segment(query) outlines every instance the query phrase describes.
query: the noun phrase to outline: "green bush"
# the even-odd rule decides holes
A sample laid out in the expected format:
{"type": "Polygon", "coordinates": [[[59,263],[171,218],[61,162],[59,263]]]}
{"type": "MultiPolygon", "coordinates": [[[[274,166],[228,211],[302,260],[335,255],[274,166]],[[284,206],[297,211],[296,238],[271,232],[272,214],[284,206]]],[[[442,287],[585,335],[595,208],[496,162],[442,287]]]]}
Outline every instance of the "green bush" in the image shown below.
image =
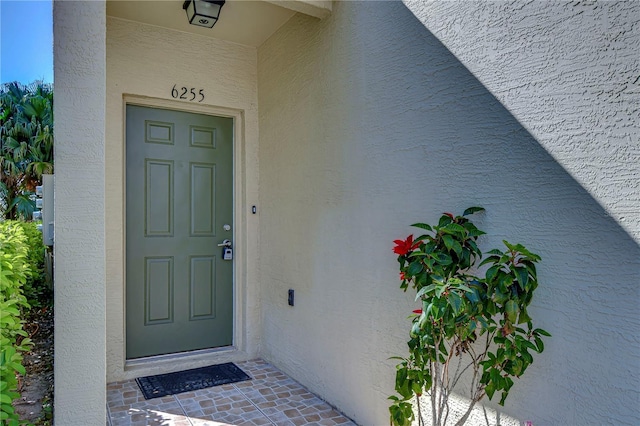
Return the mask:
{"type": "Polygon", "coordinates": [[[30,307],[23,293],[23,287],[32,274],[30,267],[28,237],[24,229],[23,223],[12,221],[0,222],[0,420],[3,424],[14,425],[20,424],[11,402],[20,396],[16,389],[18,385],[16,373],[25,374],[25,370],[22,364],[22,352],[29,350],[32,344],[22,326],[24,322],[21,318],[30,307]]]}
{"type": "Polygon", "coordinates": [[[52,305],[53,299],[52,287],[47,283],[46,276],[44,269],[44,260],[45,248],[42,237],[42,232],[37,229],[37,224],[33,222],[17,222],[23,229],[27,240],[26,242],[28,247],[27,262],[31,272],[27,279],[23,288],[23,293],[32,309],[52,305]]]}

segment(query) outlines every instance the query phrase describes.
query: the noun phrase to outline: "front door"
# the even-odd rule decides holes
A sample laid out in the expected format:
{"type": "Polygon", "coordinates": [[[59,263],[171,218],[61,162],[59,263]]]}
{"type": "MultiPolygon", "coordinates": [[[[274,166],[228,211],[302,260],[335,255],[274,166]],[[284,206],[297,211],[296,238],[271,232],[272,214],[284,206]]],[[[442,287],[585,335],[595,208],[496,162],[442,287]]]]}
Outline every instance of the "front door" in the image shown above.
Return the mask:
{"type": "Polygon", "coordinates": [[[233,166],[233,119],[161,109],[129,105],[126,110],[126,354],[128,359],[231,345],[233,328],[233,260],[223,260],[223,247],[217,246],[226,239],[233,240],[233,166]]]}

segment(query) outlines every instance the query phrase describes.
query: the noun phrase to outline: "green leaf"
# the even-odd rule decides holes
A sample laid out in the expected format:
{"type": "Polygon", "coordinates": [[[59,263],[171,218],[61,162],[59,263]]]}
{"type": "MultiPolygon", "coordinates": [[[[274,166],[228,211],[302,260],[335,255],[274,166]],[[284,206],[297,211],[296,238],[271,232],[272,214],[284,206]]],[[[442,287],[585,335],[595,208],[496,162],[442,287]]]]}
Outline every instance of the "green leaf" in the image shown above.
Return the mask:
{"type": "Polygon", "coordinates": [[[507,391],[503,391],[501,397],[501,401],[500,399],[499,405],[504,406],[505,401],[508,395],[508,393],[507,391]]]}
{"type": "Polygon", "coordinates": [[[478,247],[475,241],[471,240],[467,240],[466,244],[470,247],[471,250],[474,254],[475,255],[479,257],[482,255],[481,252],[481,251],[478,247]]]}
{"type": "Polygon", "coordinates": [[[445,226],[440,228],[441,231],[447,233],[447,234],[451,234],[463,236],[465,233],[465,228],[462,226],[455,223],[450,223],[445,226]]]}
{"type": "Polygon", "coordinates": [[[409,426],[413,423],[414,417],[413,408],[411,404],[406,402],[399,402],[394,404],[389,407],[391,424],[394,426],[409,426]]]}
{"type": "Polygon", "coordinates": [[[431,284],[429,285],[424,287],[419,290],[416,295],[415,300],[417,300],[423,296],[424,295],[432,291],[437,287],[433,284],[431,284]]]}
{"type": "Polygon", "coordinates": [[[442,355],[447,356],[448,356],[448,352],[443,339],[442,341],[441,339],[439,346],[439,350],[442,355]]]}
{"type": "Polygon", "coordinates": [[[505,380],[505,386],[504,384],[505,393],[508,393],[514,383],[512,379],[510,377],[506,377],[505,380]]]}
{"type": "Polygon", "coordinates": [[[490,371],[490,373],[491,381],[495,384],[496,388],[498,387],[500,382],[502,378],[500,374],[500,371],[496,368],[492,368],[490,371]]]}
{"type": "Polygon", "coordinates": [[[523,344],[524,344],[524,346],[528,348],[533,350],[538,351],[538,349],[535,344],[528,340],[525,340],[523,344]]]}
{"type": "Polygon", "coordinates": [[[477,206],[475,207],[470,207],[466,209],[463,213],[463,216],[467,216],[477,212],[484,211],[485,209],[481,207],[477,206]]]}
{"type": "Polygon", "coordinates": [[[463,301],[461,297],[455,292],[450,292],[447,298],[447,301],[452,308],[453,308],[454,312],[456,315],[460,312],[463,305],[463,301]]]}
{"type": "Polygon", "coordinates": [[[420,261],[414,261],[410,263],[408,268],[407,269],[407,274],[411,276],[413,276],[417,275],[423,270],[423,266],[420,261]]]}
{"type": "Polygon", "coordinates": [[[443,214],[439,220],[438,227],[443,227],[447,225],[448,224],[452,223],[453,219],[449,216],[445,214],[443,214]]]}
{"type": "Polygon", "coordinates": [[[472,340],[475,340],[475,334],[473,334],[477,327],[477,322],[475,321],[470,321],[467,326],[467,327],[466,331],[468,336],[472,336],[472,340]]]}
{"type": "Polygon", "coordinates": [[[10,416],[12,416],[13,415],[15,411],[13,406],[10,404],[4,404],[0,405],[0,413],[6,413],[10,416]]]}
{"type": "Polygon", "coordinates": [[[433,299],[433,302],[430,310],[432,315],[434,319],[438,319],[443,316],[442,315],[447,305],[447,304],[446,300],[442,299],[433,299]]]}
{"type": "Polygon", "coordinates": [[[502,240],[503,244],[511,251],[518,251],[515,245],[510,244],[508,241],[504,240],[502,240]]]}
{"type": "Polygon", "coordinates": [[[469,250],[467,249],[462,249],[461,247],[461,252],[457,254],[460,259],[458,263],[459,263],[459,269],[468,269],[471,265],[471,255],[469,250]]]}
{"type": "Polygon", "coordinates": [[[417,322],[419,330],[423,330],[425,327],[426,324],[427,326],[429,322],[429,318],[428,314],[423,311],[423,312],[420,316],[418,322],[417,322]]]}
{"type": "Polygon", "coordinates": [[[523,308],[520,312],[517,324],[522,324],[527,323],[532,320],[529,316],[527,311],[526,308],[523,308]]]}
{"type": "Polygon", "coordinates": [[[443,235],[442,238],[444,243],[448,250],[452,250],[452,248],[454,241],[453,237],[450,235],[443,235]]]}
{"type": "Polygon", "coordinates": [[[9,360],[13,358],[13,356],[16,352],[16,350],[15,348],[10,346],[11,347],[8,347],[4,348],[4,351],[5,359],[9,360]]]}
{"type": "Polygon", "coordinates": [[[431,375],[430,375],[428,371],[425,372],[426,374],[424,388],[425,389],[428,391],[429,390],[431,390],[433,384],[433,380],[431,375]]]}
{"type": "Polygon", "coordinates": [[[426,253],[422,251],[418,250],[411,252],[408,255],[409,258],[422,257],[426,255],[426,253]]]}
{"type": "Polygon", "coordinates": [[[512,323],[516,323],[519,311],[519,308],[516,302],[512,300],[508,300],[505,305],[505,311],[507,315],[508,320],[512,323]]]}
{"type": "Polygon", "coordinates": [[[432,238],[429,242],[424,245],[423,250],[426,253],[432,253],[436,247],[436,245],[437,245],[433,239],[432,238]]]}
{"type": "Polygon", "coordinates": [[[533,329],[533,334],[536,335],[540,334],[541,335],[549,337],[551,337],[551,334],[544,330],[539,328],[538,328],[534,330],[533,329]]]}
{"type": "Polygon", "coordinates": [[[533,278],[535,280],[537,276],[537,273],[535,265],[531,263],[527,263],[526,266],[530,274],[533,278]]]}
{"type": "Polygon", "coordinates": [[[488,383],[485,388],[485,392],[490,400],[491,400],[495,392],[495,385],[492,383],[488,383]]]}
{"type": "Polygon", "coordinates": [[[396,373],[396,379],[395,388],[398,393],[405,398],[411,395],[411,392],[407,383],[407,368],[399,368],[396,373]]]}
{"type": "Polygon", "coordinates": [[[458,284],[460,285],[456,285],[455,288],[469,293],[475,291],[473,290],[469,287],[463,284],[458,284]]]}
{"type": "Polygon", "coordinates": [[[463,225],[467,230],[470,237],[476,237],[487,234],[483,231],[477,228],[470,222],[463,225]]]}
{"type": "Polygon", "coordinates": [[[500,269],[501,265],[494,265],[488,269],[485,276],[487,281],[493,281],[496,276],[496,275],[500,269]]]}
{"type": "Polygon", "coordinates": [[[451,256],[448,255],[444,253],[438,253],[435,257],[436,262],[441,265],[445,266],[449,265],[453,263],[451,256]]]}
{"type": "MultiPolygon", "coordinates": [[[[3,406],[1,407],[0,408],[0,420],[7,420],[9,417],[9,413],[5,412],[4,410],[4,406],[3,406]]],[[[13,412],[10,413],[13,414],[13,412]]]]}
{"type": "Polygon", "coordinates": [[[527,268],[521,267],[515,267],[515,272],[517,276],[517,279],[521,289],[526,292],[528,289],[529,274],[527,268]]]}
{"type": "Polygon", "coordinates": [[[472,304],[476,304],[480,301],[480,297],[477,288],[474,287],[473,289],[469,289],[472,291],[466,292],[466,297],[472,304]]]}
{"type": "Polygon", "coordinates": [[[452,248],[454,251],[458,256],[458,257],[462,257],[462,247],[460,243],[458,241],[454,240],[452,246],[452,248]]]}
{"type": "Polygon", "coordinates": [[[21,374],[24,375],[26,374],[26,370],[25,369],[21,364],[17,363],[13,363],[9,364],[12,365],[15,370],[21,374]]]}
{"type": "Polygon", "coordinates": [[[430,225],[423,223],[416,223],[411,225],[412,227],[416,227],[430,231],[433,231],[433,229],[430,225]]]}
{"type": "Polygon", "coordinates": [[[503,292],[507,292],[507,290],[513,283],[514,278],[509,274],[500,274],[502,275],[499,280],[499,286],[502,290],[503,292]]]}
{"type": "Polygon", "coordinates": [[[513,367],[510,373],[511,374],[516,376],[520,376],[522,373],[523,366],[523,362],[520,358],[516,358],[513,363],[513,367]]]}

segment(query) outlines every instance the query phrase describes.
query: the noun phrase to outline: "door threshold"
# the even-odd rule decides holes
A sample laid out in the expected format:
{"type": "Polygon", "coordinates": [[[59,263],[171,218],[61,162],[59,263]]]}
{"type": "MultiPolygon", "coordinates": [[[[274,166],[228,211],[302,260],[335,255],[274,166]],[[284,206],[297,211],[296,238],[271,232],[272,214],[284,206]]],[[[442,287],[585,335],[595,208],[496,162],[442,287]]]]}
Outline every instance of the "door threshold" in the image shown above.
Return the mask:
{"type": "Polygon", "coordinates": [[[189,369],[228,362],[237,362],[249,360],[249,355],[233,346],[226,346],[217,348],[205,349],[179,353],[153,356],[128,360],[125,361],[125,373],[128,378],[138,377],[148,375],[162,374],[189,369]]]}

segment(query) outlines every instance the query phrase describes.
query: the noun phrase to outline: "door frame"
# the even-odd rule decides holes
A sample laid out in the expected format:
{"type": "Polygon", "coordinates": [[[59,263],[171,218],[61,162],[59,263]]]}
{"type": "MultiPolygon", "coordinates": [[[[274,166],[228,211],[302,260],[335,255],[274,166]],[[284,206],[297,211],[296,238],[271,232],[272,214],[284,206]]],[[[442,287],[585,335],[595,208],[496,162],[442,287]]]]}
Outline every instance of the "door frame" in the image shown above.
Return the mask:
{"type": "Polygon", "coordinates": [[[246,192],[246,183],[243,157],[245,144],[244,133],[244,111],[237,109],[128,94],[124,94],[122,105],[122,129],[123,187],[122,234],[123,288],[123,342],[122,351],[125,375],[133,377],[148,374],[155,374],[223,362],[244,360],[249,358],[244,337],[246,335],[245,306],[243,302],[246,298],[247,211],[244,196],[246,192]],[[126,240],[126,190],[127,186],[126,177],[126,111],[127,105],[132,105],[224,117],[233,118],[232,162],[233,184],[232,194],[233,218],[233,240],[234,252],[232,285],[233,291],[233,335],[232,345],[219,348],[213,348],[174,354],[161,355],[130,360],[126,360],[126,240]]]}

